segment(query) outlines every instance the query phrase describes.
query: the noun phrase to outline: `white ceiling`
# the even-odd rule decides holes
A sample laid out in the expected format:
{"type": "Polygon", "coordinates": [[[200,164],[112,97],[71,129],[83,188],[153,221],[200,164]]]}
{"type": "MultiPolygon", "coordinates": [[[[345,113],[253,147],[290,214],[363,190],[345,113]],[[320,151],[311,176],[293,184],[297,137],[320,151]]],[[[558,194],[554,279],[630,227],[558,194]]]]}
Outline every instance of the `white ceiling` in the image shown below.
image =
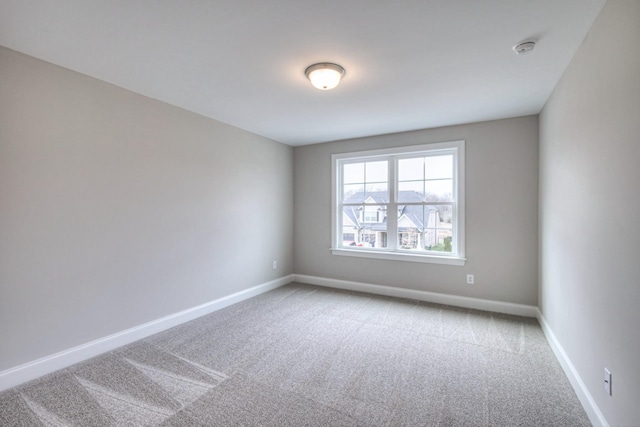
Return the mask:
{"type": "Polygon", "coordinates": [[[0,44],[27,54],[290,145],[297,145],[539,113],[606,0],[593,0],[189,0],[0,0],[0,44]],[[318,91],[305,78],[304,69],[313,62],[337,62],[348,71],[342,83],[332,91],[318,91]],[[539,40],[534,52],[519,57],[510,49],[517,43],[530,38],[539,40]]]}

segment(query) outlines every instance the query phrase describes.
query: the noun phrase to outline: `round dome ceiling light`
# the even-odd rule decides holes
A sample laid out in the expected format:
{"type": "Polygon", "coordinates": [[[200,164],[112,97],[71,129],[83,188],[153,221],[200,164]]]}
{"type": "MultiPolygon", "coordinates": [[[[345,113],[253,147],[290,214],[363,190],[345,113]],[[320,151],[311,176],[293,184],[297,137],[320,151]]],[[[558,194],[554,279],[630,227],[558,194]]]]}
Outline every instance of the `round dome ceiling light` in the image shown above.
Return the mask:
{"type": "Polygon", "coordinates": [[[517,55],[525,54],[532,51],[534,49],[536,42],[533,40],[529,40],[516,44],[513,48],[513,49],[517,55]]]}
{"type": "Polygon", "coordinates": [[[332,63],[316,63],[306,68],[305,74],[311,82],[313,86],[321,90],[329,90],[335,88],[340,82],[346,73],[345,69],[339,65],[332,63]]]}

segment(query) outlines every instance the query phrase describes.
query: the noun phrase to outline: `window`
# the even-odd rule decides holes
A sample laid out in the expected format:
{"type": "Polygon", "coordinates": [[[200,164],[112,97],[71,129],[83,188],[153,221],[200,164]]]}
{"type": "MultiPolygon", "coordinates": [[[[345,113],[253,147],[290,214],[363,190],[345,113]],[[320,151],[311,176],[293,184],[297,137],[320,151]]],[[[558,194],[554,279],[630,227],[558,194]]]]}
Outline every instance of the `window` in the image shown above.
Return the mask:
{"type": "Polygon", "coordinates": [[[342,255],[459,265],[464,265],[464,140],[399,148],[332,155],[333,178],[332,211],[332,253],[342,255]]]}
{"type": "Polygon", "coordinates": [[[378,222],[378,208],[375,206],[366,206],[365,205],[364,210],[363,222],[376,223],[378,222]]]}

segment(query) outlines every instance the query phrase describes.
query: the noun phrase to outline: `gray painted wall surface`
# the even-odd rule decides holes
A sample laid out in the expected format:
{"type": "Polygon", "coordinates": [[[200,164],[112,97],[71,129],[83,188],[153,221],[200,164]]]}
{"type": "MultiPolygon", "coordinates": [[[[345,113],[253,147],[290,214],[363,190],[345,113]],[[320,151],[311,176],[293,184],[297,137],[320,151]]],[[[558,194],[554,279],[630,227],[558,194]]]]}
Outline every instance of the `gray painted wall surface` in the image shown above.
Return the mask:
{"type": "Polygon", "coordinates": [[[540,157],[540,305],[543,314],[609,423],[616,426],[640,425],[640,269],[639,254],[640,228],[640,75],[640,1],[615,0],[606,4],[542,112],[540,120],[541,152],[540,157]],[[612,372],[613,397],[608,397],[603,390],[603,370],[606,366],[612,372]]]}
{"type": "Polygon", "coordinates": [[[488,299],[507,302],[537,305],[537,265],[538,119],[536,115],[518,118],[471,124],[298,147],[294,147],[295,207],[295,221],[294,268],[297,274],[309,275],[488,299]],[[332,255],[330,251],[330,234],[331,154],[337,153],[448,141],[466,139],[466,255],[468,259],[465,267],[357,258],[332,255]],[[475,273],[476,285],[466,285],[466,273],[475,273]]]}
{"type": "Polygon", "coordinates": [[[168,315],[292,273],[293,151],[287,146],[0,47],[0,371],[168,315]],[[271,270],[272,260],[279,260],[279,270],[271,270]]]}

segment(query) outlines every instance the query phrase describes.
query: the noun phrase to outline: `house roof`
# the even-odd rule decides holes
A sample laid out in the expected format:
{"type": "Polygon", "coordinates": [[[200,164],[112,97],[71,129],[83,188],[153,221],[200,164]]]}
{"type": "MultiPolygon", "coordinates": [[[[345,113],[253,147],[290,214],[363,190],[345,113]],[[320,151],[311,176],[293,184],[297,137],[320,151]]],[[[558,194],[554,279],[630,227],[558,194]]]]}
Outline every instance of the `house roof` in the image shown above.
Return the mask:
{"type": "MultiPolygon", "coordinates": [[[[357,192],[343,201],[346,203],[360,203],[366,200],[369,201],[365,204],[354,206],[345,206],[343,209],[344,215],[358,228],[365,227],[374,230],[386,230],[386,224],[387,220],[386,215],[381,223],[375,223],[360,221],[362,205],[376,206],[376,203],[380,204],[387,203],[388,199],[388,192],[384,191],[376,192],[357,192]]],[[[423,205],[407,205],[399,204],[399,217],[404,216],[414,224],[414,228],[423,229],[423,205]]],[[[407,202],[422,202],[424,197],[415,191],[400,191],[398,195],[400,200],[407,202]]],[[[425,206],[430,210],[438,210],[433,206],[425,206]]]]}

